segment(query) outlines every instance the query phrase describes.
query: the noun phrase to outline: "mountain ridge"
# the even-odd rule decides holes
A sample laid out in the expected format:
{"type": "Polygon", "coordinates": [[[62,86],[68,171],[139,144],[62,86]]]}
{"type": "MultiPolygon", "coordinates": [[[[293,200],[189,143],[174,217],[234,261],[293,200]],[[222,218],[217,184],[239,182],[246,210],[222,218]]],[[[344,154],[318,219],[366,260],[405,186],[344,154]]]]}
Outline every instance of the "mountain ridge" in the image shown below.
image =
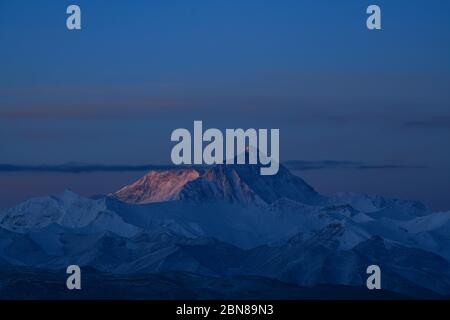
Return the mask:
{"type": "Polygon", "coordinates": [[[122,201],[134,204],[142,204],[175,200],[185,200],[199,203],[213,201],[223,201],[248,206],[258,206],[267,205],[281,198],[286,198],[306,203],[312,203],[317,204],[326,198],[319,194],[301,178],[290,173],[285,167],[281,165],[278,174],[273,176],[259,176],[259,165],[226,165],[222,164],[200,169],[179,169],[163,171],[151,171],[135,182],[109,195],[122,201]]]}
{"type": "Polygon", "coordinates": [[[352,193],[343,193],[328,197],[319,194],[301,178],[295,176],[282,166],[276,176],[259,176],[258,168],[248,165],[218,166],[207,168],[192,168],[166,172],[150,172],[136,182],[108,196],[82,197],[68,190],[56,195],[31,199],[0,213],[0,266],[40,268],[54,270],[73,264],[107,273],[127,275],[177,271],[217,277],[248,275],[267,277],[303,286],[330,285],[364,285],[365,269],[368,264],[380,264],[383,271],[383,287],[395,292],[405,294],[413,292],[415,296],[431,296],[430,292],[441,295],[450,294],[450,260],[450,212],[433,213],[419,202],[352,193]]]}

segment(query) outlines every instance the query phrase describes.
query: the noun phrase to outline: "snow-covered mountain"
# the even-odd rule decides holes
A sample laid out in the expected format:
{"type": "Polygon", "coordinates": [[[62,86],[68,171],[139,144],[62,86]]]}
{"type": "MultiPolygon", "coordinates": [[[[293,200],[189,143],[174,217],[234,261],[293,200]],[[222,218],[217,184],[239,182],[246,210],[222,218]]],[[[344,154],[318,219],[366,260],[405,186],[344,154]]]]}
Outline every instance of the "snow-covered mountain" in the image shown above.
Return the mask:
{"type": "Polygon", "coordinates": [[[248,165],[218,166],[213,167],[170,170],[159,172],[152,171],[136,182],[104,197],[86,198],[69,191],[48,197],[34,198],[0,213],[0,268],[17,266],[57,270],[76,264],[115,274],[139,274],[178,271],[218,277],[252,275],[272,278],[304,286],[323,284],[365,286],[365,268],[370,264],[378,264],[382,267],[384,288],[395,292],[425,296],[431,292],[443,295],[450,295],[450,212],[431,213],[422,203],[354,193],[339,194],[329,197],[320,195],[304,181],[282,166],[276,176],[260,176],[258,167],[248,165]]]}
{"type": "Polygon", "coordinates": [[[127,234],[134,234],[136,231],[136,227],[127,224],[117,215],[106,207],[106,198],[96,199],[89,199],[78,195],[69,190],[66,190],[60,194],[47,197],[33,198],[3,212],[0,216],[0,226],[5,229],[15,232],[24,233],[44,228],[54,224],[64,228],[73,229],[77,229],[88,228],[103,231],[105,230],[112,231],[120,235],[127,234]]]}
{"type": "Polygon", "coordinates": [[[162,171],[151,171],[135,182],[122,188],[111,195],[122,201],[129,203],[141,204],[174,200],[180,199],[179,198],[180,193],[187,183],[198,178],[200,175],[199,171],[192,169],[178,169],[180,170],[162,171]]]}
{"type": "Polygon", "coordinates": [[[198,203],[221,201],[247,206],[259,206],[271,203],[281,198],[287,198],[304,203],[315,204],[320,203],[325,198],[318,194],[315,190],[299,177],[292,174],[282,165],[278,174],[274,176],[260,176],[259,166],[243,165],[218,165],[205,169],[181,169],[158,172],[152,171],[137,181],[110,195],[126,203],[141,204],[174,200],[186,200],[198,203]]]}

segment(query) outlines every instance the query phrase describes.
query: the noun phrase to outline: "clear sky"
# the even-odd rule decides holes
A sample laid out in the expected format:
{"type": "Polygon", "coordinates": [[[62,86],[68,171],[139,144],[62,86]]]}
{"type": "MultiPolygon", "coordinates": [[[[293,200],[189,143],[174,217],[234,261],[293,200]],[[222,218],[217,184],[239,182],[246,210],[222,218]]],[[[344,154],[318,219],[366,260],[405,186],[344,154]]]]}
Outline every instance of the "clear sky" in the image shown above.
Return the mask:
{"type": "MultiPolygon", "coordinates": [[[[450,2],[443,0],[378,1],[284,0],[98,1],[2,0],[0,4],[0,163],[33,165],[78,162],[106,164],[164,164],[170,162],[170,132],[179,127],[191,128],[194,120],[202,120],[206,127],[281,128],[281,161],[296,160],[320,163],[311,171],[300,165],[298,173],[321,192],[350,191],[376,193],[422,200],[433,208],[450,209],[450,2]],[[366,7],[376,3],[382,8],[382,31],[370,31],[365,27],[366,7]],[[66,30],[66,9],[69,4],[78,4],[82,11],[82,31],[66,30]]],[[[16,196],[28,184],[10,173],[0,173],[0,202],[15,196],[6,188],[16,184],[16,196]]],[[[52,174],[43,180],[50,185],[62,186],[52,174]]],[[[93,191],[91,178],[86,178],[86,190],[93,191]]],[[[99,186],[98,192],[106,192],[113,184],[99,186]]],[[[83,191],[83,182],[77,177],[77,191],[83,191]]]]}

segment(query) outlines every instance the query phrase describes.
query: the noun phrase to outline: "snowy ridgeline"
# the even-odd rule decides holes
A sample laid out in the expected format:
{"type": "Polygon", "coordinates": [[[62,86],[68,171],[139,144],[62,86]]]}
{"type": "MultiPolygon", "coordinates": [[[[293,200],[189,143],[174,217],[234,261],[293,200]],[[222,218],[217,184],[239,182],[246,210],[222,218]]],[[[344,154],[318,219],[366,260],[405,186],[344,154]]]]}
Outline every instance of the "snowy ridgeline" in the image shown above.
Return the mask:
{"type": "Polygon", "coordinates": [[[151,172],[136,182],[106,197],[86,198],[69,191],[53,196],[31,199],[0,214],[0,268],[27,267],[55,270],[64,269],[67,265],[75,264],[114,274],[135,274],[179,271],[214,277],[245,276],[254,275],[304,286],[314,286],[319,284],[365,286],[366,267],[371,264],[381,265],[383,288],[403,294],[426,297],[433,294],[450,295],[450,212],[433,213],[420,203],[358,194],[338,194],[332,197],[323,197],[301,179],[282,167],[276,176],[260,176],[257,166],[238,166],[218,166],[207,169],[184,169],[160,172],[151,172]]]}

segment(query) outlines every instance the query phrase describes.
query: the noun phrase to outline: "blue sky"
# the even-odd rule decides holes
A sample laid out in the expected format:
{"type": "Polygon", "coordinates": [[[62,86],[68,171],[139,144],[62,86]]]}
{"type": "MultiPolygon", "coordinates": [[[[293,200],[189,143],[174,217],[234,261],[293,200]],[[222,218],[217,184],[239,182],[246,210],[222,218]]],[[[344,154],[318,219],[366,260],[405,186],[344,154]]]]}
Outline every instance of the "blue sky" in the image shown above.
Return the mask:
{"type": "Polygon", "coordinates": [[[299,172],[321,192],[353,190],[419,199],[437,208],[450,208],[450,200],[446,200],[450,186],[450,89],[450,1],[428,1],[249,1],[21,1],[3,0],[0,6],[0,163],[35,165],[77,162],[109,164],[165,164],[170,162],[170,132],[179,127],[191,128],[193,120],[203,120],[205,127],[231,128],[236,127],[281,128],[281,160],[358,162],[374,168],[364,170],[344,167],[299,172]],[[377,3],[382,9],[382,31],[368,31],[365,26],[367,5],[377,3]],[[67,6],[74,3],[82,8],[82,31],[68,31],[65,26],[67,6]]]}

